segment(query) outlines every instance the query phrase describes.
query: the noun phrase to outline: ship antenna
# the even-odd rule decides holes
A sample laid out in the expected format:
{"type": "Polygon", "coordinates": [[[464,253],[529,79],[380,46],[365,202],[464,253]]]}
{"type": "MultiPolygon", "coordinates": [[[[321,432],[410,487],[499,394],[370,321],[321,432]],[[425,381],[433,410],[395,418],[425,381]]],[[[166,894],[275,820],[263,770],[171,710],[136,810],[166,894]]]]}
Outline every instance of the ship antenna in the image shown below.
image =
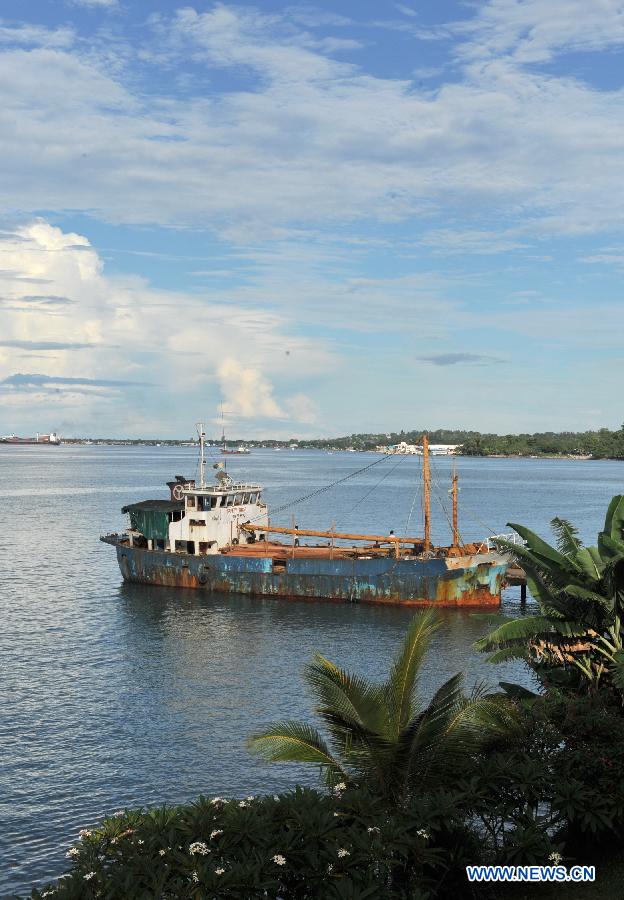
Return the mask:
{"type": "Polygon", "coordinates": [[[423,491],[424,513],[424,551],[429,552],[431,548],[430,523],[430,481],[429,458],[429,443],[428,436],[425,432],[422,437],[423,459],[423,491]]]}
{"type": "Polygon", "coordinates": [[[200,444],[200,487],[201,489],[205,488],[205,468],[206,462],[204,454],[204,440],[205,434],[204,427],[204,423],[197,423],[197,431],[199,436],[200,444]]]}
{"type": "Polygon", "coordinates": [[[453,460],[452,479],[452,487],[451,491],[452,497],[452,519],[453,541],[453,547],[458,547],[460,543],[458,524],[458,478],[455,459],[453,460]]]}

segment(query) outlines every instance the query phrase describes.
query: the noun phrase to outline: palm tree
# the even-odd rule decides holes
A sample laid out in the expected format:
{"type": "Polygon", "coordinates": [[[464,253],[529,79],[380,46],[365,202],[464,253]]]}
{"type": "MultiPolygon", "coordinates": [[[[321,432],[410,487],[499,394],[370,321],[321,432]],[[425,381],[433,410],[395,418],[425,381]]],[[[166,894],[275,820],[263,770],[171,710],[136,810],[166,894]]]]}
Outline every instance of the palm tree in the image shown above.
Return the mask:
{"type": "Polygon", "coordinates": [[[439,688],[427,706],[417,699],[418,675],[432,636],[439,624],[429,610],[413,619],[386,681],[380,684],[347,672],[317,653],[304,670],[304,677],[316,700],[315,710],[326,728],[327,739],[312,725],[294,721],[278,722],[253,735],[248,742],[251,749],[269,761],[301,762],[318,766],[330,786],[340,782],[365,785],[390,803],[403,804],[411,797],[443,785],[451,776],[460,772],[488,738],[507,732],[513,722],[513,707],[503,699],[486,695],[483,687],[476,687],[468,697],[462,693],[462,674],[455,675],[439,688]]]}
{"type": "Polygon", "coordinates": [[[557,548],[552,547],[529,529],[517,524],[508,523],[525,541],[524,547],[500,539],[496,541],[498,548],[508,553],[525,570],[528,586],[540,609],[539,614],[506,622],[476,643],[477,650],[494,651],[489,660],[496,662],[511,658],[522,658],[547,680],[563,682],[566,674],[578,673],[577,681],[591,691],[597,689],[605,677],[620,690],[624,690],[624,496],[619,495],[612,498],[607,511],[604,528],[598,535],[597,546],[584,547],[576,529],[567,520],[556,518],[550,523],[557,538],[557,548]]]}

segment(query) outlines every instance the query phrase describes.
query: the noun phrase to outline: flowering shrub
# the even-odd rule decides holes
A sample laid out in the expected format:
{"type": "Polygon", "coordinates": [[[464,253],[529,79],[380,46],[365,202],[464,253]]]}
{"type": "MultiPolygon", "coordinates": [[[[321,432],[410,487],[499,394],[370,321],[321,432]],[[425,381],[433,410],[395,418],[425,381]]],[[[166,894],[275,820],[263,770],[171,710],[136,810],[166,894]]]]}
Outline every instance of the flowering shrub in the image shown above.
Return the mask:
{"type": "Polygon", "coordinates": [[[441,823],[423,819],[421,810],[387,812],[375,799],[360,791],[345,788],[340,797],[299,788],[288,794],[247,799],[241,808],[238,800],[217,802],[203,797],[189,805],[131,812],[109,818],[80,837],[69,873],[55,884],[32,892],[32,898],[53,897],[57,900],[86,900],[97,897],[124,900],[134,897],[216,900],[279,897],[285,900],[309,898],[404,898],[406,884],[412,900],[436,895],[436,886],[448,882],[440,848],[436,846],[441,823]]]}

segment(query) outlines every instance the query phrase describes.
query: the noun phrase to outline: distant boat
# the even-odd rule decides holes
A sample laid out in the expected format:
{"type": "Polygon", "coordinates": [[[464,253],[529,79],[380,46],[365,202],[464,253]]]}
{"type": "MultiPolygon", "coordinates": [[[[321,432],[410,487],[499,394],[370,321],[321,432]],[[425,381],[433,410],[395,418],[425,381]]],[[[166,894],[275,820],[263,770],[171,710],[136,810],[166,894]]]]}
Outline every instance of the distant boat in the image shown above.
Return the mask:
{"type": "Polygon", "coordinates": [[[223,416],[223,407],[221,411],[222,415],[222,429],[221,448],[220,453],[226,455],[246,455],[250,453],[249,449],[243,445],[240,445],[236,448],[228,448],[227,446],[224,427],[223,416]]]}
{"type": "Polygon", "coordinates": [[[242,445],[236,448],[228,449],[224,443],[222,447],[220,453],[228,455],[245,455],[250,454],[250,449],[242,445]]]}
{"type": "Polygon", "coordinates": [[[0,438],[0,444],[5,444],[13,446],[58,446],[62,443],[60,438],[56,433],[52,432],[49,434],[43,434],[37,433],[35,437],[19,437],[14,434],[0,438]]]}

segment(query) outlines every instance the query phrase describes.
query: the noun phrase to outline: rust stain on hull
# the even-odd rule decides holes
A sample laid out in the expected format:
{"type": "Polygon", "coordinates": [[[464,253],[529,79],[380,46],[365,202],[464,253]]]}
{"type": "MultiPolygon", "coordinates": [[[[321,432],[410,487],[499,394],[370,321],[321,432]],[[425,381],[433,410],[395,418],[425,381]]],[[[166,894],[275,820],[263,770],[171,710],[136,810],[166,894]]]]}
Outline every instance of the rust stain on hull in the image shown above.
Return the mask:
{"type": "Polygon", "coordinates": [[[495,554],[484,564],[479,557],[469,556],[452,560],[452,568],[442,559],[341,559],[275,560],[234,554],[207,556],[197,556],[131,547],[116,535],[102,539],[116,546],[120,569],[125,580],[138,583],[203,590],[208,592],[239,593],[254,596],[270,596],[293,600],[314,600],[422,607],[426,606],[491,608],[499,605],[506,562],[495,554]]]}

